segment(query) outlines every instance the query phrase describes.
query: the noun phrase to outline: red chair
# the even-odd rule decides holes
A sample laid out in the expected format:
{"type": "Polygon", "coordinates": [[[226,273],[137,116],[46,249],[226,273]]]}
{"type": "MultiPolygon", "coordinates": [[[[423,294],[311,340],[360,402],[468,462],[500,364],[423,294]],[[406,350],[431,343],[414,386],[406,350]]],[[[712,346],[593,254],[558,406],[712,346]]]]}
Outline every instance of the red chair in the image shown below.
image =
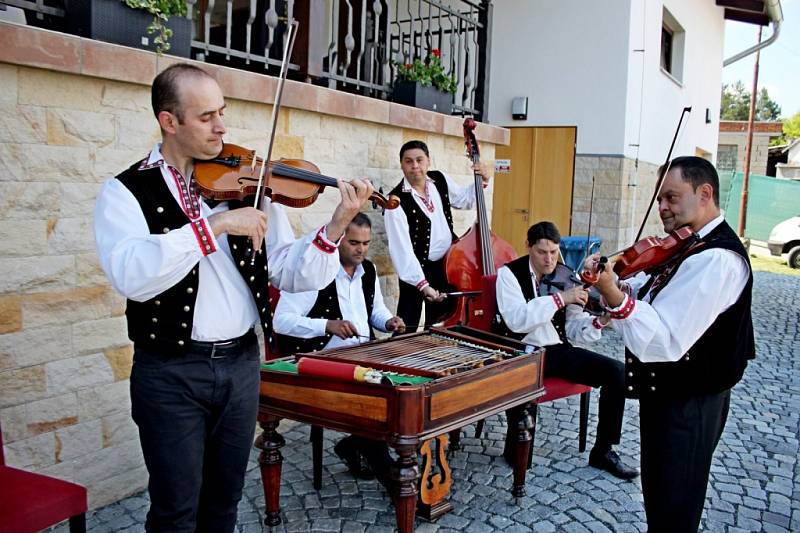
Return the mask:
{"type": "Polygon", "coordinates": [[[5,465],[2,441],[2,428],[0,428],[0,530],[17,533],[34,533],[69,519],[70,533],[85,533],[86,529],[85,514],[88,509],[86,488],[80,485],[44,475],[25,471],[5,465]]]}

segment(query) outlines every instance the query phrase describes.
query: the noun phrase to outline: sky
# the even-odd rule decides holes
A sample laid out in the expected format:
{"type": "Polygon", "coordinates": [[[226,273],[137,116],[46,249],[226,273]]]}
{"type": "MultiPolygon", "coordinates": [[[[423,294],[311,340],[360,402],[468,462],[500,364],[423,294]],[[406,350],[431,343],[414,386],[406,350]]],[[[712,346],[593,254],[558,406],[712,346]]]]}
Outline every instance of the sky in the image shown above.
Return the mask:
{"type": "MultiPolygon", "coordinates": [[[[760,52],[758,90],[766,86],[771,99],[781,106],[783,118],[788,118],[800,111],[800,0],[780,0],[784,18],[777,41],[760,52]]],[[[758,25],[726,21],[724,56],[726,59],[757,43],[758,25]]],[[[740,80],[750,92],[752,85],[755,57],[755,53],[722,69],[722,82],[730,84],[740,80]]],[[[766,40],[772,33],[772,26],[767,26],[762,33],[762,40],[766,40]]]]}

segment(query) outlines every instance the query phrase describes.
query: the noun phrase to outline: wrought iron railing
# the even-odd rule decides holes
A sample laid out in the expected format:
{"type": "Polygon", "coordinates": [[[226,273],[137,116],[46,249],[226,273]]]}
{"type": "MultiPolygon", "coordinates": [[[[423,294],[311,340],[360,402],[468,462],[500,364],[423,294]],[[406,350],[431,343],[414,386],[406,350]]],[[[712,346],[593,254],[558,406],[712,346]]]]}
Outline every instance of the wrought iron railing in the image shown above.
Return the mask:
{"type": "Polygon", "coordinates": [[[288,20],[298,19],[300,27],[290,69],[292,77],[337,89],[390,100],[398,66],[426,57],[434,49],[439,49],[447,74],[456,76],[458,84],[453,99],[453,112],[471,114],[481,118],[487,108],[491,5],[491,0],[253,0],[241,2],[230,0],[189,0],[191,17],[196,21],[197,31],[191,47],[205,61],[251,70],[272,71],[279,65],[284,46],[283,35],[288,20]]]}
{"type": "MultiPolygon", "coordinates": [[[[485,122],[488,96],[490,34],[492,10],[491,0],[187,0],[189,20],[193,22],[191,54],[196,59],[247,70],[276,73],[283,55],[284,35],[288,20],[298,20],[299,29],[290,68],[290,77],[336,89],[383,99],[391,99],[398,66],[425,58],[435,49],[439,50],[446,73],[457,78],[457,90],[452,96],[454,114],[472,114],[485,122]]],[[[19,6],[41,18],[47,16],[63,21],[70,18],[70,4],[65,0],[0,0],[0,3],[19,6]]],[[[57,23],[35,24],[58,30],[57,23]]],[[[76,0],[80,2],[94,2],[98,0],[76,0]]]]}

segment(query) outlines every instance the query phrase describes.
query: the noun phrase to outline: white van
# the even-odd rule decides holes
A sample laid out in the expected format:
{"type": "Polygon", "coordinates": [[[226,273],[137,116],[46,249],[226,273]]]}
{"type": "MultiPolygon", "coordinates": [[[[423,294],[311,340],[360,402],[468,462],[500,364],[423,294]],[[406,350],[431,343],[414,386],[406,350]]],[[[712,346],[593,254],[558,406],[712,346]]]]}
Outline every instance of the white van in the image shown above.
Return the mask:
{"type": "Polygon", "coordinates": [[[768,247],[772,255],[777,256],[784,254],[788,254],[787,261],[789,266],[793,268],[800,268],[800,216],[795,216],[779,223],[771,230],[768,240],[768,247]]]}

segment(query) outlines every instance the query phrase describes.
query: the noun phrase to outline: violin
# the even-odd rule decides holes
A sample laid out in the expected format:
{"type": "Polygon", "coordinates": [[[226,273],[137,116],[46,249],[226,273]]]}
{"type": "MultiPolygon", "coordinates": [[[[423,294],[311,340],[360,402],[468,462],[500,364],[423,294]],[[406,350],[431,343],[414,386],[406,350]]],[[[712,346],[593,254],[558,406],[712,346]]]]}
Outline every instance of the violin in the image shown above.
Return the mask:
{"type": "MultiPolygon", "coordinates": [[[[665,163],[661,167],[651,200],[646,211],[633,245],[612,255],[616,260],[613,270],[623,280],[642,272],[650,274],[664,265],[676,258],[699,242],[699,237],[688,227],[683,227],[671,232],[665,237],[646,237],[640,240],[644,227],[671,165],[671,156],[685,115],[691,112],[691,107],[685,107],[682,111],[665,163]]],[[[601,257],[596,272],[582,271],[580,275],[581,279],[587,288],[595,284],[599,278],[599,272],[603,271],[609,258],[601,257]]]]}
{"type": "MultiPolygon", "coordinates": [[[[232,144],[225,144],[221,153],[211,160],[196,161],[194,172],[199,191],[204,197],[218,201],[241,200],[258,195],[258,187],[264,161],[251,150],[232,144]]],[[[267,163],[265,183],[263,193],[274,202],[290,207],[303,208],[314,203],[325,186],[337,187],[336,179],[320,173],[319,168],[311,162],[298,159],[281,159],[267,163]]],[[[373,192],[369,200],[387,209],[393,209],[399,206],[400,202],[399,198],[392,195],[387,198],[378,192],[373,192]]]]}
{"type": "MultiPolygon", "coordinates": [[[[665,237],[650,236],[640,240],[631,246],[612,255],[611,258],[616,259],[612,270],[623,280],[642,272],[650,274],[686,251],[699,241],[699,237],[687,225],[671,232],[665,237]]],[[[605,268],[608,258],[602,257],[597,272],[582,271],[580,275],[581,281],[586,285],[592,286],[599,280],[599,272],[605,268]]]]}

